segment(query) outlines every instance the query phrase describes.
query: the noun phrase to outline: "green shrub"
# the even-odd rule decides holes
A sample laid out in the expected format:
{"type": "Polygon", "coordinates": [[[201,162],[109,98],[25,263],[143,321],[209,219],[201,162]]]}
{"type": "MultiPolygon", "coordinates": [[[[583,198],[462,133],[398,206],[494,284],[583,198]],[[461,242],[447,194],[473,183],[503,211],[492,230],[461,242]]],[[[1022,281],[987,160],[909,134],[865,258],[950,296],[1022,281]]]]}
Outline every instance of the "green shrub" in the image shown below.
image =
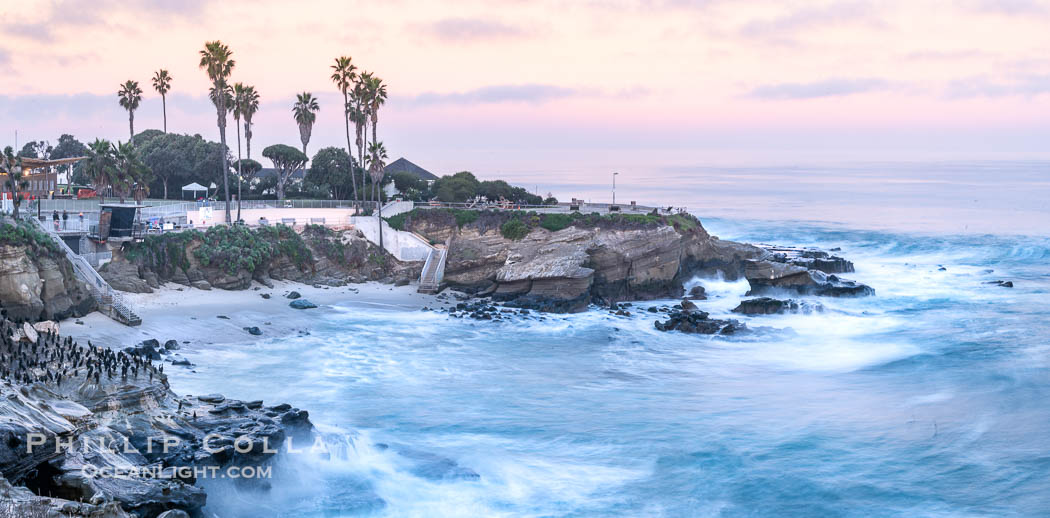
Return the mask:
{"type": "Polygon", "coordinates": [[[474,210],[456,209],[447,209],[452,212],[456,220],[457,226],[461,228],[477,220],[479,216],[479,211],[474,210]]]}
{"type": "MultiPolygon", "coordinates": [[[[203,267],[214,266],[230,274],[243,270],[254,273],[256,269],[279,256],[284,256],[302,270],[313,261],[313,256],[302,237],[290,227],[280,224],[273,227],[263,227],[252,229],[242,226],[214,226],[203,232],[195,230],[151,236],[138,243],[126,243],[124,255],[128,260],[147,266],[153,271],[170,273],[179,268],[188,269],[190,264],[186,251],[194,241],[201,242],[192,254],[203,267]]],[[[328,230],[308,229],[315,234],[328,230]]]]}
{"type": "Polygon", "coordinates": [[[35,256],[40,254],[50,256],[61,254],[61,250],[52,238],[36,227],[29,223],[22,221],[12,224],[5,221],[0,227],[0,244],[6,245],[27,247],[30,255],[35,256]]]}
{"type": "Polygon", "coordinates": [[[390,226],[392,228],[396,230],[401,231],[405,230],[405,222],[408,215],[413,213],[416,209],[412,209],[414,210],[395,215],[384,219],[390,226]]]}
{"type": "Polygon", "coordinates": [[[507,239],[514,240],[518,240],[522,239],[528,235],[530,231],[529,227],[518,218],[507,220],[500,228],[501,234],[507,239]]]}
{"type": "Polygon", "coordinates": [[[540,226],[551,231],[558,231],[566,228],[572,225],[574,219],[572,214],[551,213],[542,215],[540,222],[540,226]]]}

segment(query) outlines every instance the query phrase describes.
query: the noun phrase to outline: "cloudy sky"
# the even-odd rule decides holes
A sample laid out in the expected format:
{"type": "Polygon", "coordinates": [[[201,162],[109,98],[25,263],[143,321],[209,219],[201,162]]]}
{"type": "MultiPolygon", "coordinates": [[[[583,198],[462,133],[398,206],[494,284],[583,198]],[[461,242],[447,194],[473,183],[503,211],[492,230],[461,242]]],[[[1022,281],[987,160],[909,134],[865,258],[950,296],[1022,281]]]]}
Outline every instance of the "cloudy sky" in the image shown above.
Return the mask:
{"type": "Polygon", "coordinates": [[[0,0],[0,144],[44,139],[68,132],[85,141],[97,137],[127,139],[127,120],[114,95],[120,82],[138,79],[147,95],[136,116],[136,130],[161,126],[161,104],[149,81],[156,68],[168,68],[175,80],[168,101],[169,130],[217,138],[214,110],[206,100],[207,76],[196,65],[203,42],[219,38],[233,49],[236,62],[233,80],[255,85],[263,99],[253,149],[280,142],[299,145],[291,110],[295,92],[311,91],[320,97],[321,110],[309,149],[344,143],[339,96],[328,75],[334,57],[348,54],[359,67],[376,72],[388,85],[390,99],[380,114],[379,134],[394,157],[405,156],[437,173],[466,169],[493,174],[576,168],[598,170],[621,166],[762,162],[813,157],[872,159],[916,157],[1039,156],[1050,139],[1050,2],[1034,0],[736,1],[704,0],[503,0],[442,2],[387,0],[382,2],[233,0],[213,3],[200,0],[0,0]]]}

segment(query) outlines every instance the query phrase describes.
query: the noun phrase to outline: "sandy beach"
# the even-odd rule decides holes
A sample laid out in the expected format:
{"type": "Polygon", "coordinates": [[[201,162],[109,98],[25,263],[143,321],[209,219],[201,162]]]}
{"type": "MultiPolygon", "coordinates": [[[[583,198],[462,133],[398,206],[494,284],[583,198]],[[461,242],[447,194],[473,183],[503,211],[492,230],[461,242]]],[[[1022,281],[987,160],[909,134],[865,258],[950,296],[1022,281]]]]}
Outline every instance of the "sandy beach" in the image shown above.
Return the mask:
{"type": "Polygon", "coordinates": [[[275,281],[272,289],[257,283],[245,291],[202,290],[169,283],[149,294],[123,294],[143,320],[142,326],[128,327],[98,312],[80,318],[61,321],[61,332],[78,340],[87,340],[115,348],[121,348],[152,338],[163,342],[174,339],[191,348],[195,343],[204,345],[231,342],[246,342],[309,331],[311,314],[328,310],[334,305],[372,305],[417,310],[426,306],[441,307],[450,302],[437,299],[435,295],[419,294],[413,285],[396,287],[374,282],[334,287],[319,287],[287,281],[275,281]],[[320,307],[302,310],[291,308],[287,296],[292,290],[320,307]],[[264,334],[257,336],[251,335],[244,328],[258,326],[264,334]]]}

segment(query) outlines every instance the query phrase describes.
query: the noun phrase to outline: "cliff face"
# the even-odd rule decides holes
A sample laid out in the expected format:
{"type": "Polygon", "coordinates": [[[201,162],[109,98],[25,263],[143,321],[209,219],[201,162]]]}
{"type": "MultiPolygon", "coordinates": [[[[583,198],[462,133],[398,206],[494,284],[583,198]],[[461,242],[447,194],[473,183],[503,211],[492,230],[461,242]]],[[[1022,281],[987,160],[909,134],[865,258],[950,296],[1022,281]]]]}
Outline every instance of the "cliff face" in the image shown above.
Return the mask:
{"type": "Polygon", "coordinates": [[[405,220],[405,227],[437,242],[452,237],[444,281],[456,288],[487,294],[514,304],[548,311],[569,312],[584,310],[590,302],[606,303],[619,301],[677,297],[683,294],[683,282],[695,275],[722,271],[729,279],[742,276],[747,261],[760,259],[769,255],[765,250],[749,245],[723,241],[709,235],[699,222],[687,216],[678,216],[676,221],[640,222],[598,219],[580,220],[554,232],[540,226],[532,227],[522,239],[515,240],[504,237],[498,221],[488,221],[483,217],[461,226],[453,219],[435,214],[405,220]]]}
{"type": "Polygon", "coordinates": [[[272,279],[332,285],[370,280],[418,278],[421,264],[401,263],[353,231],[333,231],[318,227],[308,227],[301,235],[286,227],[276,230],[221,230],[172,234],[128,246],[121,256],[101,268],[100,273],[115,289],[146,294],[167,281],[203,289],[214,288],[232,290],[247,289],[253,280],[266,284],[272,279]]]}
{"type": "Polygon", "coordinates": [[[77,279],[68,261],[59,254],[45,251],[26,244],[0,244],[0,302],[8,317],[17,320],[57,320],[84,315],[96,309],[96,303],[85,286],[77,279]]]}

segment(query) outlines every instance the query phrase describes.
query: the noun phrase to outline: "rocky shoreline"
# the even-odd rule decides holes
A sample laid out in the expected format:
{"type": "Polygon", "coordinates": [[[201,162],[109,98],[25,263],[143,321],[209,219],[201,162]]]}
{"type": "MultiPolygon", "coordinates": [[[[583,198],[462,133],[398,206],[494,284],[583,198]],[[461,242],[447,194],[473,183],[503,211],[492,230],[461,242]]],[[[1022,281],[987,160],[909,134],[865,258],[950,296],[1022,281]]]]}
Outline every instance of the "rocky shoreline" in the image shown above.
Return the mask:
{"type": "MultiPolygon", "coordinates": [[[[0,280],[0,299],[5,306],[0,362],[0,439],[0,493],[16,505],[41,507],[75,516],[156,516],[168,512],[199,513],[207,498],[192,476],[182,476],[177,468],[264,465],[274,460],[273,448],[289,438],[308,438],[313,428],[307,413],[287,405],[265,406],[262,401],[237,401],[215,394],[179,397],[170,390],[162,365],[189,365],[176,355],[178,341],[145,340],[129,346],[78,344],[47,327],[36,333],[25,321],[81,315],[91,309],[84,301],[86,293],[62,259],[29,252],[30,248],[7,245],[0,249],[0,280]],[[84,474],[87,465],[129,471],[157,469],[170,476],[105,478],[84,474]],[[40,433],[45,443],[29,454],[25,436],[40,433]],[[112,451],[101,444],[131,444],[133,451],[112,451]],[[167,438],[178,445],[161,453],[156,447],[167,438]],[[76,447],[58,451],[55,444],[70,444],[76,447]]],[[[543,321],[545,312],[570,313],[598,306],[617,316],[631,317],[631,301],[683,298],[688,279],[719,274],[728,280],[747,279],[754,295],[873,296],[872,288],[837,277],[854,270],[851,262],[821,251],[758,246],[721,240],[708,234],[699,221],[685,214],[669,219],[584,217],[554,231],[538,223],[522,236],[507,237],[500,229],[508,214],[483,214],[465,225],[436,211],[402,224],[433,242],[450,242],[444,287],[457,289],[435,297],[435,308],[454,317],[496,321],[525,318],[543,321]]],[[[398,262],[353,231],[336,232],[311,227],[300,234],[284,229],[259,233],[238,228],[239,234],[184,233],[128,246],[100,272],[117,289],[148,294],[169,282],[196,289],[247,290],[255,283],[272,288],[275,281],[287,280],[334,287],[373,279],[398,286],[419,275],[421,264],[398,262]]],[[[657,330],[724,335],[752,332],[740,321],[715,319],[692,302],[706,298],[702,287],[695,287],[679,305],[647,308],[662,317],[653,323],[657,330]]],[[[819,310],[819,304],[763,297],[743,301],[734,312],[756,314],[819,310]]],[[[292,291],[292,306],[317,307],[292,291]]],[[[243,331],[257,337],[263,331],[249,325],[243,331]]]]}
{"type": "MultiPolygon", "coordinates": [[[[261,401],[235,401],[216,394],[179,397],[171,391],[162,365],[143,353],[142,345],[125,352],[63,337],[50,328],[38,333],[26,323],[20,324],[5,318],[0,323],[0,439],[0,495],[14,503],[15,511],[45,508],[65,516],[154,517],[168,511],[182,511],[195,516],[206,503],[206,493],[195,484],[200,469],[267,466],[290,438],[307,442],[314,431],[307,412],[284,404],[267,406],[261,401]]],[[[265,480],[245,481],[265,487],[265,480]]]]}

